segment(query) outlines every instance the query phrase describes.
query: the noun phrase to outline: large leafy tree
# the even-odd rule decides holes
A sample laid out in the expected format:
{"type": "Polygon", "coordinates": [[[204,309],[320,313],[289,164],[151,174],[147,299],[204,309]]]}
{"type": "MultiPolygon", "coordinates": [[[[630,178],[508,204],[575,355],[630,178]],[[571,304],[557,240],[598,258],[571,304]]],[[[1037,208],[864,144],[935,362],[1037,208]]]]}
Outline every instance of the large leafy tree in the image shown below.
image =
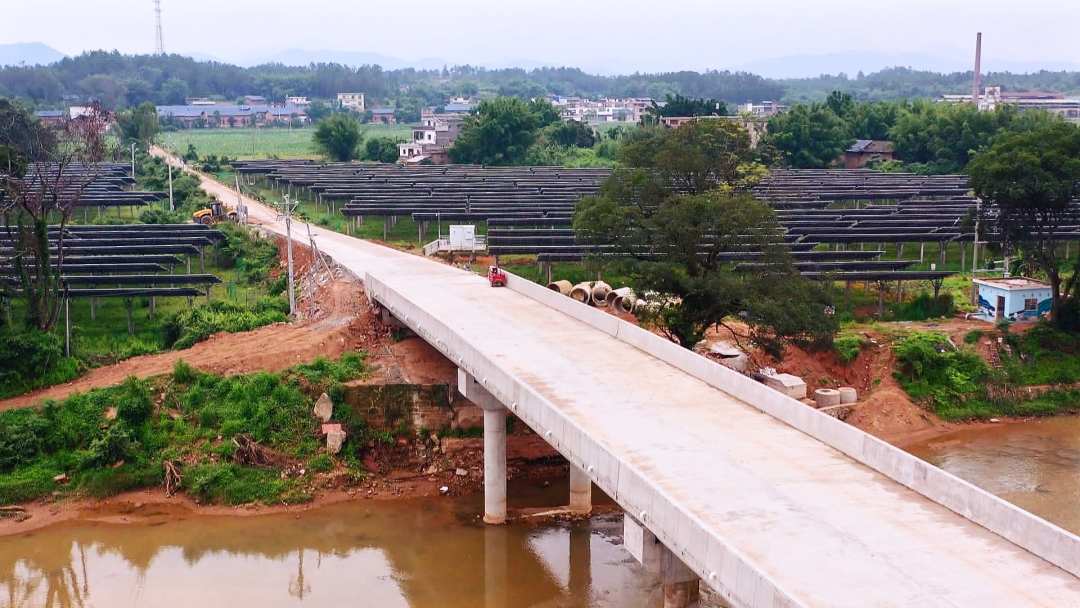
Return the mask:
{"type": "Polygon", "coordinates": [[[775,116],[769,120],[767,131],[767,142],[783,154],[794,168],[823,168],[828,166],[842,154],[854,141],[844,123],[828,106],[821,104],[795,105],[786,113],[775,116]]]}
{"type": "Polygon", "coordinates": [[[1001,136],[992,147],[974,158],[968,167],[972,185],[977,195],[992,206],[994,226],[1005,243],[1019,251],[1027,261],[1045,273],[1052,288],[1052,322],[1061,326],[1062,297],[1074,293],[1080,273],[1080,263],[1062,258],[1058,250],[1068,226],[1074,225],[1080,213],[1076,203],[1080,193],[1080,128],[1063,121],[1028,132],[1012,133],[1001,136]],[[1062,264],[1067,264],[1068,278],[1063,278],[1062,264]]]}
{"type": "Polygon", "coordinates": [[[312,136],[315,147],[330,160],[342,162],[355,160],[358,156],[363,135],[359,122],[346,114],[340,113],[321,120],[312,136]]]}
{"type": "Polygon", "coordinates": [[[743,129],[731,121],[702,120],[671,130],[658,129],[628,144],[621,159],[624,166],[603,184],[597,196],[585,199],[577,207],[574,224],[579,240],[603,252],[598,262],[629,277],[633,287],[651,302],[643,315],[669,338],[687,348],[693,348],[712,327],[737,319],[749,327],[751,340],[778,355],[787,341],[825,339],[835,331],[835,321],[823,313],[829,301],[825,288],[801,278],[790,261],[779,224],[771,208],[746,193],[747,188],[763,171],[743,129]],[[730,254],[758,252],[756,265],[737,270],[730,254]]]}
{"type": "Polygon", "coordinates": [[[725,102],[714,99],[697,99],[685,97],[677,93],[673,95],[667,92],[663,106],[654,101],[648,110],[648,114],[653,118],[651,122],[655,122],[660,117],[681,117],[720,116],[728,114],[725,102]]]}
{"type": "Polygon", "coordinates": [[[147,152],[161,130],[155,106],[151,102],[146,102],[133,109],[117,114],[116,121],[118,130],[124,145],[129,147],[131,143],[136,143],[142,151],[147,152]]]}
{"type": "Polygon", "coordinates": [[[515,165],[524,162],[527,151],[536,139],[536,131],[543,123],[543,118],[534,111],[531,105],[512,97],[500,97],[482,101],[476,112],[463,122],[458,138],[448,151],[450,158],[456,163],[465,163],[489,165],[515,165]]]}

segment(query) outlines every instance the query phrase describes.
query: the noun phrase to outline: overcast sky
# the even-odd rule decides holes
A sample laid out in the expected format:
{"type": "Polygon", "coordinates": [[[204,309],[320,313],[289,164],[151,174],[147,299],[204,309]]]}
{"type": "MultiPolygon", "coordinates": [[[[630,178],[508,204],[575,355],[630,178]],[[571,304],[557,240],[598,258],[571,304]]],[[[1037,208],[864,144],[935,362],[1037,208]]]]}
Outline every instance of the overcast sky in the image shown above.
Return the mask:
{"type": "MultiPolygon", "coordinates": [[[[1080,62],[1080,0],[1048,0],[1032,5],[1009,0],[908,0],[901,2],[818,0],[774,0],[770,2],[689,0],[678,2],[549,0],[529,3],[511,0],[406,0],[402,2],[339,0],[262,0],[247,2],[216,0],[163,0],[164,39],[167,52],[202,53],[237,63],[292,48],[374,52],[405,59],[436,57],[452,63],[505,64],[524,59],[584,67],[617,65],[620,72],[674,69],[734,68],[758,60],[783,56],[869,50],[891,54],[924,53],[957,59],[970,57],[976,30],[984,33],[984,60],[1080,62]]],[[[116,49],[129,54],[154,51],[153,0],[4,0],[0,43],[39,41],[70,55],[90,49],[116,49]]]]}

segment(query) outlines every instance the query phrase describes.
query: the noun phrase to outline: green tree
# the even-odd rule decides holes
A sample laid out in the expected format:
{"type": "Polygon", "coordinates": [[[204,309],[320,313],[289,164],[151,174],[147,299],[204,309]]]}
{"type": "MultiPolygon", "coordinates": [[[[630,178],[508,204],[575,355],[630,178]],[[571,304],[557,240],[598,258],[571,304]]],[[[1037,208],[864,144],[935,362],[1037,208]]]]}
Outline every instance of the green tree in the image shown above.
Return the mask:
{"type": "Polygon", "coordinates": [[[162,84],[160,91],[160,99],[163,104],[172,105],[177,105],[184,104],[189,96],[189,88],[186,81],[176,77],[171,77],[162,84]]]}
{"type": "Polygon", "coordinates": [[[978,196],[993,207],[995,226],[1005,243],[1019,250],[1024,259],[1045,273],[1052,287],[1052,323],[1061,326],[1062,296],[1073,294],[1080,276],[1080,261],[1063,259],[1057,249],[1075,222],[1076,208],[1074,202],[1080,195],[1080,128],[1062,121],[1033,131],[1003,135],[990,148],[973,159],[968,167],[972,186],[978,196]],[[1064,283],[1061,268],[1064,262],[1070,266],[1071,273],[1064,283]]]}
{"type": "Polygon", "coordinates": [[[161,131],[155,106],[151,103],[147,102],[127,111],[119,113],[116,118],[117,127],[124,146],[128,146],[132,143],[136,143],[143,152],[148,151],[153,144],[155,138],[161,131]]]}
{"type": "Polygon", "coordinates": [[[308,107],[306,111],[308,117],[313,123],[321,120],[331,114],[332,110],[327,103],[321,100],[313,100],[308,107]]]}
{"type": "Polygon", "coordinates": [[[367,140],[364,144],[364,157],[366,160],[386,163],[395,163],[399,158],[399,151],[398,146],[399,140],[391,137],[376,137],[367,140]]]}
{"type": "Polygon", "coordinates": [[[549,143],[564,146],[591,148],[596,142],[596,136],[592,128],[579,121],[573,120],[560,120],[544,129],[544,134],[549,143]]]}
{"type": "Polygon", "coordinates": [[[363,133],[358,122],[347,114],[336,114],[330,117],[320,121],[312,137],[315,147],[330,160],[342,162],[356,159],[363,139],[363,133]]]}
{"type": "Polygon", "coordinates": [[[767,128],[768,142],[785,156],[792,167],[799,168],[826,168],[843,153],[855,140],[847,132],[844,124],[831,109],[821,104],[795,105],[786,113],[775,116],[770,119],[767,128]]]}
{"type": "Polygon", "coordinates": [[[604,182],[597,196],[581,200],[575,213],[574,225],[579,241],[610,254],[595,261],[628,277],[637,294],[650,294],[643,318],[685,348],[693,348],[710,328],[736,318],[750,328],[750,339],[778,356],[790,340],[827,340],[836,329],[834,318],[824,314],[830,296],[822,285],[802,279],[789,260],[781,228],[772,209],[744,192],[763,173],[744,129],[731,121],[703,120],[682,125],[674,130],[655,128],[628,143],[621,158],[623,166],[604,182]],[[761,254],[756,265],[736,271],[729,255],[751,251],[761,254]]]}
{"type": "Polygon", "coordinates": [[[529,105],[516,98],[501,97],[481,102],[476,113],[463,121],[458,138],[448,150],[452,162],[491,165],[513,165],[522,163],[529,148],[535,140],[537,128],[541,125],[541,118],[530,109],[529,105]]]}

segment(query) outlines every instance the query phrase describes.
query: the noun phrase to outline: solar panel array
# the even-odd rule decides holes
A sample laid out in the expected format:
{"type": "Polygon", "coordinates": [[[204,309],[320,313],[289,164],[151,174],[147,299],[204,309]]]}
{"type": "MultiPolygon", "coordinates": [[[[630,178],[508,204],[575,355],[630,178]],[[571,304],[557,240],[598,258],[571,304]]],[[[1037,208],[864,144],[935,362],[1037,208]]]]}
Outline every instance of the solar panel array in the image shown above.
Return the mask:
{"type": "MultiPolygon", "coordinates": [[[[219,243],[226,237],[221,232],[199,224],[157,225],[131,225],[69,225],[61,229],[55,226],[48,228],[52,251],[51,264],[61,272],[59,280],[67,298],[194,296],[204,295],[198,288],[222,282],[215,275],[203,273],[191,274],[191,260],[198,255],[202,267],[205,248],[219,243]],[[173,274],[174,268],[186,268],[186,274],[173,274]],[[61,247],[63,252],[63,266],[59,266],[61,247]]],[[[16,253],[14,228],[0,229],[0,282],[17,291],[20,287],[13,257],[16,253]]]]}
{"type": "Polygon", "coordinates": [[[21,181],[22,186],[29,189],[46,189],[51,196],[56,189],[60,198],[79,196],[75,206],[85,208],[141,207],[163,199],[167,195],[157,192],[132,190],[135,182],[130,175],[130,165],[122,163],[108,163],[92,164],[72,163],[64,166],[61,174],[58,165],[47,163],[36,163],[29,167],[26,175],[21,181]]]}

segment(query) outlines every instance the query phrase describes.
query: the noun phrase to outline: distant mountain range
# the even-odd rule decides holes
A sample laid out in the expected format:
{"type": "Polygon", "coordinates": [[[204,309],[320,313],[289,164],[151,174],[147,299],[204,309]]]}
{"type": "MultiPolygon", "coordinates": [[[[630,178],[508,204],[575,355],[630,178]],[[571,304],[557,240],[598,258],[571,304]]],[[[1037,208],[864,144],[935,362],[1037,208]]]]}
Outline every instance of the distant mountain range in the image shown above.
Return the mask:
{"type": "MultiPolygon", "coordinates": [[[[736,69],[753,73],[768,78],[812,78],[825,74],[835,75],[843,72],[853,78],[861,71],[865,74],[879,71],[887,67],[909,67],[913,69],[942,73],[965,72],[973,70],[974,56],[967,60],[920,53],[889,54],[877,52],[863,52],[849,51],[819,55],[800,55],[760,60],[740,65],[736,69]]],[[[1080,71],[1080,64],[1056,61],[1001,61],[984,55],[982,63],[982,73],[999,72],[1030,73],[1042,70],[1057,71],[1080,71]]]]}
{"type": "MultiPolygon", "coordinates": [[[[720,68],[749,72],[768,78],[812,78],[824,74],[844,73],[853,78],[860,71],[866,74],[897,66],[942,73],[963,72],[972,70],[973,60],[926,53],[911,53],[891,54],[877,52],[845,51],[836,53],[813,55],[798,55],[758,60],[735,66],[716,66],[720,68]]],[[[225,59],[200,52],[180,53],[199,61],[227,62],[248,67],[266,63],[279,63],[291,66],[303,66],[313,63],[337,63],[354,67],[367,64],[378,65],[387,70],[410,68],[429,70],[438,70],[458,63],[439,58],[404,59],[373,52],[355,51],[314,50],[292,48],[278,52],[249,55],[241,60],[225,59]]],[[[32,65],[54,63],[67,55],[41,42],[0,44],[0,65],[32,65]]],[[[998,72],[1029,73],[1041,70],[1060,71],[1080,71],[1080,64],[1066,61],[1001,61],[988,56],[983,58],[983,73],[998,72]]],[[[614,65],[581,65],[584,72],[607,75],[665,71],[643,66],[636,67],[621,61],[614,65]]],[[[566,64],[521,58],[508,61],[476,64],[491,69],[518,68],[529,70],[547,66],[558,66],[566,64]]],[[[595,61],[602,64],[610,62],[595,61]]]]}
{"type": "Polygon", "coordinates": [[[65,54],[40,42],[29,42],[27,43],[0,44],[0,66],[9,65],[43,65],[59,61],[66,57],[65,54]]]}

